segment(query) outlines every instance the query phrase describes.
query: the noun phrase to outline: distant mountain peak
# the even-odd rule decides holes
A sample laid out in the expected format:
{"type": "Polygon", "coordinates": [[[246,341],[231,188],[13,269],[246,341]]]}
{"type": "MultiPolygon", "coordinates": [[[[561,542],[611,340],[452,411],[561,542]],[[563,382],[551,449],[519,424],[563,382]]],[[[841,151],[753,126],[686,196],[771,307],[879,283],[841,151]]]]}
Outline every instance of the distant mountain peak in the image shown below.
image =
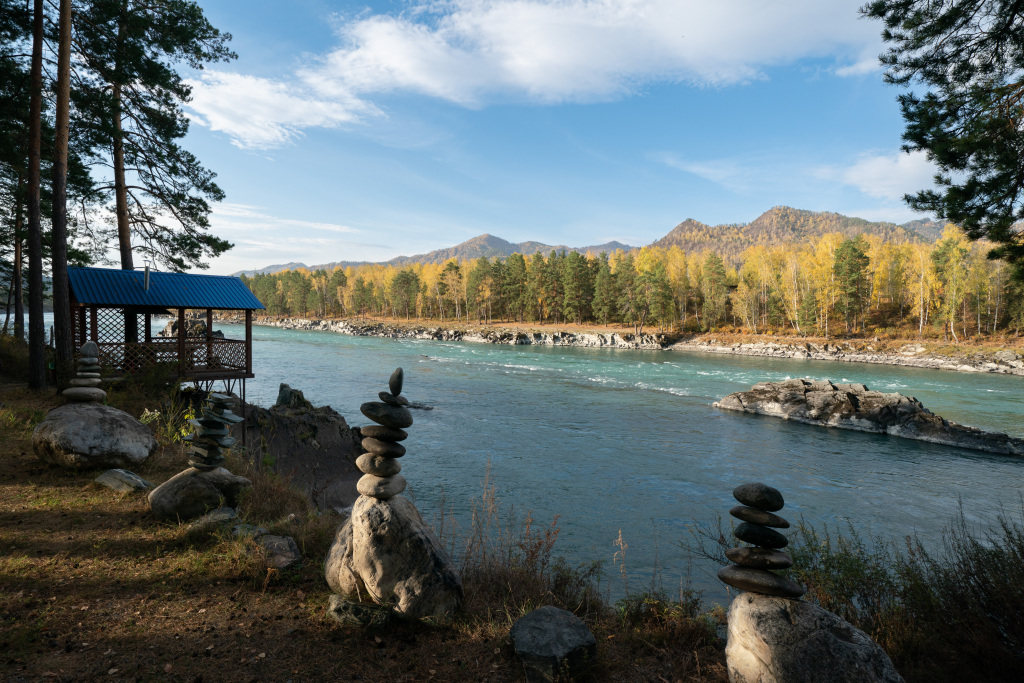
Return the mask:
{"type": "MultiPolygon", "coordinates": [[[[889,222],[874,222],[833,212],[804,210],[778,204],[750,222],[712,226],[693,218],[687,218],[649,246],[665,248],[677,246],[688,252],[702,252],[709,249],[715,250],[724,258],[737,260],[745,249],[758,244],[767,245],[785,244],[815,239],[829,232],[837,232],[850,236],[862,233],[876,234],[888,240],[905,241],[934,241],[940,237],[943,225],[929,219],[919,219],[899,225],[889,222]]],[[[637,248],[614,240],[600,245],[577,247],[550,245],[535,241],[513,243],[489,233],[483,233],[456,245],[417,255],[396,257],[382,264],[402,267],[416,263],[443,263],[451,259],[506,258],[516,252],[528,257],[539,252],[545,254],[562,251],[575,251],[582,254],[631,250],[637,248]]],[[[334,262],[310,266],[296,262],[266,267],[242,273],[249,275],[301,268],[312,270],[369,265],[365,262],[334,262]]]]}

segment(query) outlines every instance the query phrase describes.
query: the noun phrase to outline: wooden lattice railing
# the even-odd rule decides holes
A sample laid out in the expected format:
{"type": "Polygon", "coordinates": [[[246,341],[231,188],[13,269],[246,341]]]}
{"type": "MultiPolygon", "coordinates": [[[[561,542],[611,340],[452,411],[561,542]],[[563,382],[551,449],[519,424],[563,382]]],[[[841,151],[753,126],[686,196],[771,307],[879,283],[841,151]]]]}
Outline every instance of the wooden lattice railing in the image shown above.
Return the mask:
{"type": "Polygon", "coordinates": [[[96,338],[100,351],[100,362],[104,374],[124,375],[145,373],[157,368],[166,368],[167,374],[185,378],[191,378],[247,372],[246,342],[241,340],[194,337],[186,338],[179,358],[179,340],[175,338],[156,338],[146,341],[145,316],[140,314],[135,318],[138,341],[125,342],[125,315],[123,309],[99,309],[91,319],[84,308],[78,308],[72,317],[79,343],[88,338],[96,338]]]}

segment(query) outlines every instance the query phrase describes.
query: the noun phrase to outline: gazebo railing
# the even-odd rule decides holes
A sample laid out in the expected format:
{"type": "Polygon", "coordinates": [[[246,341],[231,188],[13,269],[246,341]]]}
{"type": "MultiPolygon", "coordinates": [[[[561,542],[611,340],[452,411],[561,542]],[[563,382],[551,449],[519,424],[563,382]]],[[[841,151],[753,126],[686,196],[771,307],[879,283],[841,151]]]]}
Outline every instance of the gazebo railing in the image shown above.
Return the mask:
{"type": "Polygon", "coordinates": [[[201,376],[205,374],[221,374],[225,372],[246,372],[246,344],[244,340],[223,339],[187,338],[184,343],[184,353],[179,359],[179,341],[174,338],[155,338],[147,342],[126,343],[122,342],[99,342],[100,352],[100,364],[106,372],[121,374],[137,374],[162,365],[184,377],[201,376]]]}

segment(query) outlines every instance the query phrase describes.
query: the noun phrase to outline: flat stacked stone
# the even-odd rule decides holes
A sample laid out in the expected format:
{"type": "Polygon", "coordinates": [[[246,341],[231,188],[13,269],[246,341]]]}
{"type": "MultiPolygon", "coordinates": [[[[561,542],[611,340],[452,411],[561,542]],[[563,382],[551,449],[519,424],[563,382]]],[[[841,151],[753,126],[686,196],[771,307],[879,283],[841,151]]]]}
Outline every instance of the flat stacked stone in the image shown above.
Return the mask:
{"type": "Polygon", "coordinates": [[[80,348],[77,363],[77,370],[76,377],[69,382],[70,388],[64,390],[61,395],[69,401],[85,403],[86,402],[103,402],[106,397],[106,392],[99,388],[101,381],[101,367],[99,363],[99,347],[94,341],[88,341],[80,348]]]}
{"type": "Polygon", "coordinates": [[[789,544],[786,537],[774,529],[790,527],[789,521],[773,513],[782,509],[784,502],[782,494],[776,489],[761,483],[749,483],[737,487],[733,492],[734,497],[742,504],[731,509],[730,514],[741,522],[734,530],[735,537],[754,546],[732,548],[726,551],[726,557],[734,563],[719,570],[718,578],[725,583],[741,590],[772,596],[795,599],[803,595],[804,589],[794,582],[768,570],[789,568],[793,564],[792,557],[780,550],[789,544]]]}
{"type": "Polygon", "coordinates": [[[218,393],[211,393],[203,407],[200,418],[188,420],[195,428],[194,433],[186,436],[184,440],[190,443],[189,464],[199,470],[210,471],[220,466],[225,460],[222,454],[222,449],[230,448],[236,440],[228,435],[232,426],[242,421],[242,417],[235,414],[230,410],[232,398],[218,393]]]}
{"type": "Polygon", "coordinates": [[[397,459],[403,456],[407,450],[399,442],[404,441],[409,435],[403,430],[413,424],[413,417],[407,408],[408,400],[400,395],[403,387],[404,374],[402,368],[397,368],[389,379],[389,392],[379,392],[380,402],[368,402],[361,405],[360,410],[368,418],[377,424],[362,428],[362,448],[367,451],[356,460],[356,465],[364,474],[356,484],[360,494],[380,500],[389,500],[406,489],[407,481],[399,474],[401,466],[397,459]]]}

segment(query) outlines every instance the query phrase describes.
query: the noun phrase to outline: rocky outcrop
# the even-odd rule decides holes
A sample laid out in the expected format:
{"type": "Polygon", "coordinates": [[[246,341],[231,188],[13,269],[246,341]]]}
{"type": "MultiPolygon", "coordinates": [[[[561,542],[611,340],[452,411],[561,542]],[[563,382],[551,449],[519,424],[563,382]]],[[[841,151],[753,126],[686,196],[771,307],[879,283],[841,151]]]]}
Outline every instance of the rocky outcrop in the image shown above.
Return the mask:
{"type": "Polygon", "coordinates": [[[741,592],[732,602],[728,613],[727,666],[731,683],[899,683],[903,680],[884,651],[868,636],[839,617],[815,605],[797,600],[741,592]]]}
{"type": "Polygon", "coordinates": [[[43,461],[60,466],[74,468],[111,468],[130,467],[146,460],[158,446],[151,429],[127,413],[104,404],[89,402],[85,403],[71,403],[51,410],[33,432],[32,441],[34,453],[43,461]]]}
{"type": "Polygon", "coordinates": [[[777,417],[808,424],[884,434],[969,449],[1009,455],[1024,455],[1024,439],[957,424],[934,414],[925,408],[917,399],[899,394],[872,391],[862,384],[849,384],[801,379],[791,379],[783,382],[764,382],[756,384],[749,391],[733,393],[712,405],[719,408],[777,417]]]}
{"type": "Polygon", "coordinates": [[[349,508],[357,498],[356,482],[361,475],[354,463],[361,453],[359,432],[347,424],[345,418],[328,406],[314,408],[298,390],[282,383],[277,404],[268,409],[250,405],[246,406],[244,422],[234,426],[231,433],[238,441],[245,437],[248,451],[255,461],[266,464],[307,492],[319,509],[349,508]]]}
{"type": "Polygon", "coordinates": [[[596,661],[596,639],[584,622],[570,612],[553,606],[545,606],[532,611],[516,621],[509,632],[513,647],[523,666],[527,681],[534,682],[543,682],[563,680],[575,680],[596,661]]]}
{"type": "Polygon", "coordinates": [[[930,354],[925,347],[916,343],[905,344],[894,351],[878,351],[872,343],[847,342],[835,343],[820,343],[753,342],[749,343],[725,342],[712,338],[681,341],[667,347],[668,350],[685,351],[696,351],[709,353],[763,357],[819,360],[893,365],[964,372],[986,372],[1004,374],[1024,375],[1024,357],[1013,351],[1005,350],[989,355],[981,353],[965,354],[958,357],[930,354]]]}

